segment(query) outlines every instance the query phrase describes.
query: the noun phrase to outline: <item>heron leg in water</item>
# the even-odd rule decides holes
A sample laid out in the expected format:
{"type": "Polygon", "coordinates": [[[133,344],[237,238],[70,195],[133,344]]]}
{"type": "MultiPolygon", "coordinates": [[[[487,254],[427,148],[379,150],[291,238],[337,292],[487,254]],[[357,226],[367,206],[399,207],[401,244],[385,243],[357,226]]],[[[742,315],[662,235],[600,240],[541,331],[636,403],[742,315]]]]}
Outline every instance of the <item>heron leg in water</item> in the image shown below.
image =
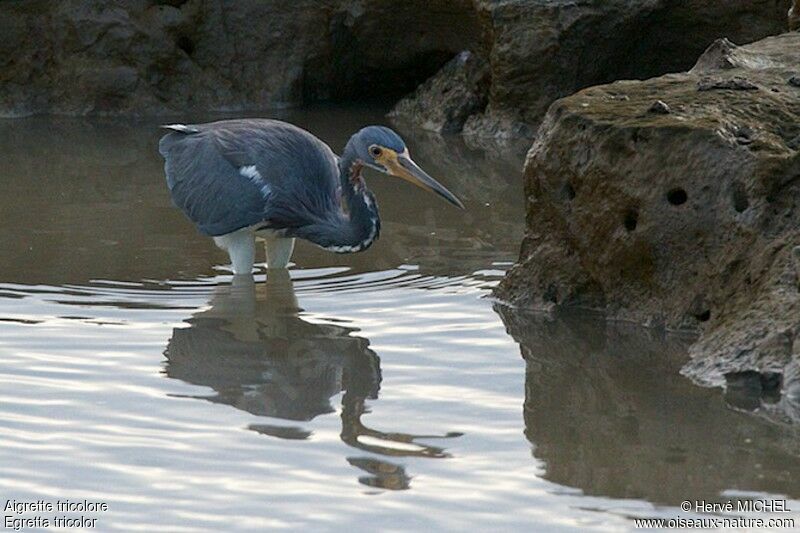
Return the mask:
{"type": "Polygon", "coordinates": [[[235,275],[248,275],[252,273],[253,266],[255,259],[255,241],[253,232],[246,228],[222,236],[214,237],[214,240],[218,247],[228,252],[232,266],[235,275]]]}
{"type": "Polygon", "coordinates": [[[265,241],[265,247],[267,264],[267,268],[274,269],[284,269],[288,264],[292,255],[295,243],[295,238],[275,238],[271,239],[267,238],[265,241]]]}

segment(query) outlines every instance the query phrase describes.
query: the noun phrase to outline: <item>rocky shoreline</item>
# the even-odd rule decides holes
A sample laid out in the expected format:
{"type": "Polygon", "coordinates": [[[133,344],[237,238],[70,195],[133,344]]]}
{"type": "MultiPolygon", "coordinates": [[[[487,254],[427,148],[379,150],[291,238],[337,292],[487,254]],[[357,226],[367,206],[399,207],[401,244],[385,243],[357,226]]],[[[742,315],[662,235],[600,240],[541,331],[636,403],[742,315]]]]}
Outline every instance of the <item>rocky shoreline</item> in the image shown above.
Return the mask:
{"type": "MultiPolygon", "coordinates": [[[[484,44],[471,50],[477,58],[460,66],[450,64],[396,107],[394,114],[434,130],[444,131],[438,126],[437,115],[469,107],[465,102],[484,101],[482,109],[477,108],[463,120],[463,133],[467,139],[477,144],[481,138],[503,141],[532,136],[552,102],[584,88],[621,79],[642,79],[689,69],[703,50],[718,38],[725,37],[737,43],[746,43],[785,31],[788,5],[784,0],[693,0],[678,3],[659,0],[588,0],[578,1],[528,0],[477,0],[474,4],[484,44]],[[455,87],[462,100],[440,93],[440,89],[455,87]],[[484,63],[486,68],[475,68],[473,63],[484,63]]],[[[460,131],[449,126],[446,131],[460,131]]]]}
{"type": "Polygon", "coordinates": [[[703,385],[741,387],[770,403],[778,393],[782,413],[799,420],[800,378],[800,280],[800,83],[800,33],[787,33],[738,48],[727,40],[716,41],[689,72],[640,81],[623,81],[587,89],[555,103],[546,115],[526,162],[527,230],[519,261],[497,290],[497,297],[520,306],[551,309],[582,307],[601,310],[606,316],[666,329],[695,330],[701,334],[690,350],[692,358],[682,372],[703,385]]]}
{"type": "Polygon", "coordinates": [[[206,0],[37,0],[20,2],[0,2],[0,116],[10,117],[44,113],[72,115],[152,115],[191,112],[261,110],[329,99],[340,100],[399,96],[413,89],[461,50],[477,46],[480,30],[471,0],[427,0],[414,2],[342,0],[253,1],[213,2],[206,0]]]}
{"type": "MultiPolygon", "coordinates": [[[[433,74],[453,88],[466,79],[469,90],[445,97],[422,90],[409,98],[417,103],[399,105],[395,114],[434,130],[465,133],[468,138],[512,139],[531,136],[552,101],[586,87],[625,78],[641,79],[689,68],[700,53],[719,36],[741,44],[781,32],[786,27],[786,0],[690,0],[678,6],[667,0],[377,0],[328,0],[212,2],[205,0],[40,0],[0,4],[0,117],[40,114],[95,115],[152,115],[174,113],[253,110],[305,104],[321,100],[355,100],[377,97],[395,99],[412,91],[433,74]],[[442,130],[434,116],[443,105],[455,119],[442,130]],[[447,63],[465,51],[476,59],[455,67],[447,63]]],[[[433,89],[444,88],[434,80],[433,89]]]]}

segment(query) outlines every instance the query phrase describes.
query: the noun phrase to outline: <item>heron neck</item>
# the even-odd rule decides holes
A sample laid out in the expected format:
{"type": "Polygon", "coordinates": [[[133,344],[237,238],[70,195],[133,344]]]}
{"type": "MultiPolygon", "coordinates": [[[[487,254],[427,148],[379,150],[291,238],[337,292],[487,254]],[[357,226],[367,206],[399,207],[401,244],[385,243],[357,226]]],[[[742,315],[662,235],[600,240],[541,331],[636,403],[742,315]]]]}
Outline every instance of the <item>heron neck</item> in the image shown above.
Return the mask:
{"type": "Polygon", "coordinates": [[[344,252],[360,251],[369,247],[378,236],[380,229],[380,221],[377,206],[374,195],[368,189],[362,175],[363,163],[357,158],[351,156],[346,150],[345,155],[340,161],[340,181],[341,191],[342,225],[339,229],[339,243],[335,246],[329,248],[333,251],[344,252]]]}
{"type": "Polygon", "coordinates": [[[340,190],[341,194],[336,205],[332,205],[333,209],[313,223],[304,225],[291,231],[288,236],[306,239],[327,250],[338,253],[351,253],[365,250],[378,238],[380,231],[380,221],[374,195],[367,189],[361,174],[362,164],[354,157],[343,157],[339,163],[340,190]]]}

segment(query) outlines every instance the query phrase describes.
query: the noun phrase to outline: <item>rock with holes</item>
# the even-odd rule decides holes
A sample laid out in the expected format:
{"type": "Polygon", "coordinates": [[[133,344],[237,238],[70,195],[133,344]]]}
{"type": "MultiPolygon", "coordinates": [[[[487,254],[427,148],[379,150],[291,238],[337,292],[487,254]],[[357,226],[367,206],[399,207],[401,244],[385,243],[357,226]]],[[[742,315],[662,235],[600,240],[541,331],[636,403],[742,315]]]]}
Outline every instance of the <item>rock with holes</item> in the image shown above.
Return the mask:
{"type": "MultiPolygon", "coordinates": [[[[497,296],[520,305],[547,308],[578,306],[602,309],[612,317],[671,328],[696,330],[702,333],[692,349],[693,360],[683,370],[698,382],[724,386],[726,375],[756,375],[771,383],[797,358],[800,328],[797,248],[800,244],[800,154],[796,140],[800,134],[800,90],[785,81],[800,68],[800,33],[788,33],[741,47],[724,42],[716,43],[691,71],[642,81],[625,81],[586,89],[551,106],[528,157],[525,170],[528,226],[519,261],[497,290],[497,296]],[[757,79],[759,90],[742,90],[722,84],[714,90],[697,91],[698,81],[711,77],[718,80],[757,79]],[[642,113],[656,98],[670,102],[670,114],[642,113]]],[[[780,382],[785,389],[798,390],[800,385],[787,379],[780,382]]]]}

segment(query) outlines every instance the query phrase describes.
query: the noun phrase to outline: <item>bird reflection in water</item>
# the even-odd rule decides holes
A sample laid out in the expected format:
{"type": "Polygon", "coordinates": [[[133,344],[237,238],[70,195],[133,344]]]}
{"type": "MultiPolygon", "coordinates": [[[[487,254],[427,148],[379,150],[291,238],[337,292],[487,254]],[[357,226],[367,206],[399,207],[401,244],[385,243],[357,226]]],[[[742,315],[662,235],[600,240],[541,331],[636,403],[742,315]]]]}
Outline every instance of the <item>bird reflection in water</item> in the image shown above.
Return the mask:
{"type": "MultiPolygon", "coordinates": [[[[301,317],[291,278],[286,270],[270,270],[266,283],[255,284],[251,276],[234,276],[233,285],[218,286],[210,300],[210,307],[187,320],[188,328],[175,328],[165,351],[167,376],[189,383],[213,388],[214,395],[191,397],[233,406],[254,415],[294,421],[309,421],[320,415],[335,412],[330,399],[342,391],[341,440],[351,447],[382,456],[448,458],[443,448],[420,443],[419,439],[451,438],[460,434],[424,435],[381,431],[370,428],[362,422],[363,415],[369,412],[366,400],[377,399],[381,381],[380,359],[369,347],[368,339],[351,335],[355,329],[338,325],[311,323],[301,317]]],[[[348,457],[348,463],[370,474],[359,478],[360,483],[373,487],[398,490],[408,489],[410,480],[403,466],[373,457],[348,457]]],[[[311,432],[302,426],[251,424],[248,429],[276,438],[295,440],[309,439],[311,432]]]]}

